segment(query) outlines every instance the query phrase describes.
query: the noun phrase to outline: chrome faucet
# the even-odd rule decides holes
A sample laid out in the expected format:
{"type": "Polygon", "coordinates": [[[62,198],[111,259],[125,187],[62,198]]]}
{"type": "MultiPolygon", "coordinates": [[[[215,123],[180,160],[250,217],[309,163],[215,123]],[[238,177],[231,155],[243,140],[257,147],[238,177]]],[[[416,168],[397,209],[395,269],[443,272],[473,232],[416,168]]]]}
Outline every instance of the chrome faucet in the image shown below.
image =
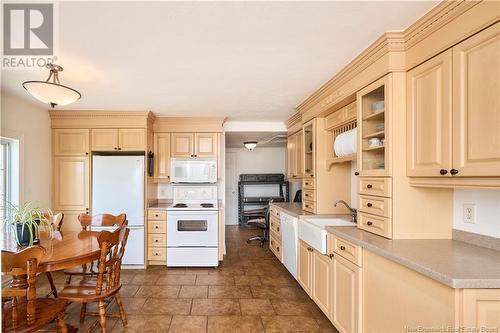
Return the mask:
{"type": "Polygon", "coordinates": [[[350,210],[351,214],[351,216],[352,222],[356,223],[357,221],[357,210],[349,206],[349,204],[343,200],[338,200],[334,202],[334,207],[337,207],[337,204],[342,203],[346,208],[350,210]]]}

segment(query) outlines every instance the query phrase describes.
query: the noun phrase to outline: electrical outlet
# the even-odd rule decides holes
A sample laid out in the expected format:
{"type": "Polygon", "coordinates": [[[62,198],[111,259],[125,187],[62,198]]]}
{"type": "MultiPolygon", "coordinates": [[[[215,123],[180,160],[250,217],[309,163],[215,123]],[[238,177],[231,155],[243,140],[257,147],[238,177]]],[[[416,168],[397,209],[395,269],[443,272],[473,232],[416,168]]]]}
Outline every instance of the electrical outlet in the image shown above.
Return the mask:
{"type": "Polygon", "coordinates": [[[475,204],[463,204],[463,222],[466,223],[475,224],[476,207],[475,204]]]}

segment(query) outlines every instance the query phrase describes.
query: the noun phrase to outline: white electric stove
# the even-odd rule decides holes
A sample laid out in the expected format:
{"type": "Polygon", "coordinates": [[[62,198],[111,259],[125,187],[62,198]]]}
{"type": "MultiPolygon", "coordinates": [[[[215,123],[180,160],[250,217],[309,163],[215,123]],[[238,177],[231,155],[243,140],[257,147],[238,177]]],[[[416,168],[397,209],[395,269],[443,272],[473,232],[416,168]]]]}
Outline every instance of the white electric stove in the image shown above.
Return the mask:
{"type": "Polygon", "coordinates": [[[218,210],[217,189],[217,185],[174,185],[173,192],[173,204],[167,208],[167,266],[174,267],[218,267],[218,210]]]}

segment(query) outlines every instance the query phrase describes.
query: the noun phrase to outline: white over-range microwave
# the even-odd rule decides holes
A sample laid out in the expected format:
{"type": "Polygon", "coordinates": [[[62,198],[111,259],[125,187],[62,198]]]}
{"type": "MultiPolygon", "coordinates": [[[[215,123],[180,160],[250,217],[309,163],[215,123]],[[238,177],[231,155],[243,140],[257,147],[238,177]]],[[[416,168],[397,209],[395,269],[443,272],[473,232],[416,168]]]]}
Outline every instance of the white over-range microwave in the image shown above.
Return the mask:
{"type": "Polygon", "coordinates": [[[214,158],[171,158],[171,183],[217,183],[217,160],[214,158]]]}

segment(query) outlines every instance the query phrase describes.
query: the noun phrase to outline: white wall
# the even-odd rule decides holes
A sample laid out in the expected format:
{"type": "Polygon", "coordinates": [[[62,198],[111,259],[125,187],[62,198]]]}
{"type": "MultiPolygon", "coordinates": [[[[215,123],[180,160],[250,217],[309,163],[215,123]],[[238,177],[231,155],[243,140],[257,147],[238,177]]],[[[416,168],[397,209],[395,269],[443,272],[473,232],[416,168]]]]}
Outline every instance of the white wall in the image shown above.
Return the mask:
{"type": "Polygon", "coordinates": [[[50,120],[47,109],[42,106],[32,103],[26,100],[2,91],[1,96],[1,136],[12,138],[20,140],[20,198],[21,202],[30,201],[34,201],[43,208],[50,208],[51,200],[51,135],[50,120]]]}
{"type": "Polygon", "coordinates": [[[453,214],[454,218],[453,228],[456,229],[493,237],[500,238],[500,191],[496,190],[481,190],[459,189],[454,189],[454,210],[453,214]],[[476,215],[475,216],[475,223],[473,224],[463,222],[463,204],[475,204],[476,215]]]}

